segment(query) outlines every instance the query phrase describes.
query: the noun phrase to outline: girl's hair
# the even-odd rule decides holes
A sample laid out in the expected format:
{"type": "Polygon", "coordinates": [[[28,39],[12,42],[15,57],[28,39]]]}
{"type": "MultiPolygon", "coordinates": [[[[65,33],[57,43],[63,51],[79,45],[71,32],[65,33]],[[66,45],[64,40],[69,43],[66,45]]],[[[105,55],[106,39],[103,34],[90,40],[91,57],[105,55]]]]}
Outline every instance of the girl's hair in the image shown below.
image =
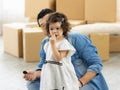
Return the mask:
{"type": "Polygon", "coordinates": [[[49,32],[49,25],[52,23],[61,22],[61,29],[62,27],[64,37],[66,37],[68,32],[69,32],[71,28],[70,29],[70,25],[67,18],[64,14],[58,12],[54,12],[56,13],[53,13],[50,15],[46,24],[46,29],[48,37],[50,33],[49,32]]]}

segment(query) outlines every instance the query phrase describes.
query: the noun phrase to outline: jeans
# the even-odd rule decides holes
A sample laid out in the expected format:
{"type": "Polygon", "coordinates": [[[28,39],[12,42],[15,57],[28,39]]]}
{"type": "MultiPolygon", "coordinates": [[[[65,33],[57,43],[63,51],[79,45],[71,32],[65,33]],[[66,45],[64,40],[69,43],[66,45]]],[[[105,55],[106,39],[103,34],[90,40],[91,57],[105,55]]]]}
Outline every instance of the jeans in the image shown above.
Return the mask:
{"type": "MultiPolygon", "coordinates": [[[[40,79],[37,78],[37,79],[31,82],[27,82],[27,86],[28,90],[39,90],[40,86],[40,79]]],[[[86,84],[86,85],[79,89],[82,90],[93,90],[91,86],[90,88],[90,85],[86,84]]]]}
{"type": "Polygon", "coordinates": [[[39,90],[40,86],[40,79],[37,78],[37,79],[31,82],[29,81],[27,82],[27,86],[28,90],[39,90]]]}

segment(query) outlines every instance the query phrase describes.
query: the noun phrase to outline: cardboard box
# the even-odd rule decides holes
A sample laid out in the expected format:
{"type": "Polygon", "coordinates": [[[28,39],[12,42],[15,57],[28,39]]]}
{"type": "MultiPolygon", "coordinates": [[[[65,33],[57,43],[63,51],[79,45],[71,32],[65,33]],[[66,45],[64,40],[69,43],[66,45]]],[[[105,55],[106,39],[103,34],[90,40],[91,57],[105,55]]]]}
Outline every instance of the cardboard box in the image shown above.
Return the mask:
{"type": "Polygon", "coordinates": [[[23,31],[23,45],[24,51],[23,49],[24,56],[24,60],[27,62],[40,61],[40,54],[39,56],[40,52],[41,42],[42,40],[45,36],[42,31],[42,30],[35,28],[24,28],[23,31]]]}
{"type": "Polygon", "coordinates": [[[86,24],[86,21],[84,20],[69,20],[69,21],[71,25],[71,27],[72,27],[80,25],[86,24]]]}
{"type": "Polygon", "coordinates": [[[23,49],[22,42],[23,44],[22,39],[22,30],[23,24],[19,24],[21,23],[17,24],[19,23],[14,23],[10,24],[4,24],[3,27],[3,35],[4,47],[4,51],[14,56],[18,57],[22,57],[23,55],[23,49]]]}
{"type": "Polygon", "coordinates": [[[35,21],[38,14],[41,10],[45,8],[49,8],[55,10],[55,0],[25,0],[25,16],[28,17],[32,18],[32,21],[34,17],[35,21]]]}
{"type": "Polygon", "coordinates": [[[120,52],[120,35],[118,34],[112,34],[114,35],[110,35],[110,52],[120,52]]]}
{"type": "Polygon", "coordinates": [[[99,56],[101,57],[101,60],[106,61],[104,60],[109,60],[109,34],[107,33],[91,33],[90,35],[90,39],[91,39],[93,44],[97,47],[99,56]]]}
{"type": "Polygon", "coordinates": [[[120,22],[120,7],[119,9],[120,5],[120,0],[117,0],[117,8],[116,6],[117,10],[117,22],[120,22]]]}
{"type": "Polygon", "coordinates": [[[87,20],[87,23],[102,22],[115,22],[117,18],[116,19],[117,15],[117,4],[116,6],[117,0],[85,0],[85,20],[87,20]]]}
{"type": "Polygon", "coordinates": [[[4,51],[14,56],[19,57],[23,57],[23,35],[22,34],[23,28],[27,27],[32,28],[37,27],[38,26],[37,22],[34,22],[30,23],[16,23],[4,24],[3,27],[3,32],[4,46],[4,51]]]}
{"type": "Polygon", "coordinates": [[[68,18],[68,19],[79,20],[84,20],[84,0],[74,0],[76,1],[70,0],[56,0],[56,11],[64,13],[68,18]]]}

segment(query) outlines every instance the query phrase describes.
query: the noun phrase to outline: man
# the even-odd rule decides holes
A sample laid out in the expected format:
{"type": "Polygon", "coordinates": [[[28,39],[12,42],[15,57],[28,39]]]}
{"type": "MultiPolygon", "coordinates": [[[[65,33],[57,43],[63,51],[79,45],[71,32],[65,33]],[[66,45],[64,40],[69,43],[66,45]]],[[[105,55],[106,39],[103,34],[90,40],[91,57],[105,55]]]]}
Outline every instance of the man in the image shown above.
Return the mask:
{"type": "MultiPolygon", "coordinates": [[[[72,57],[72,62],[75,69],[78,80],[80,84],[80,90],[108,90],[108,88],[104,78],[101,72],[102,67],[102,63],[99,56],[98,56],[96,47],[92,45],[91,41],[85,36],[79,33],[76,33],[71,31],[68,36],[67,38],[69,42],[73,45],[76,50],[76,52],[72,57]]],[[[36,71],[28,71],[28,73],[24,75],[24,77],[28,82],[28,86],[27,84],[28,90],[39,90],[40,84],[40,75],[42,68],[43,65],[45,60],[41,60],[38,66],[38,70],[37,68],[36,71]]],[[[55,12],[49,9],[43,9],[38,15],[37,20],[38,24],[42,29],[45,34],[46,34],[46,22],[49,17],[50,14],[55,12]]],[[[42,45],[43,46],[48,39],[47,37],[43,40],[42,45]]],[[[43,47],[41,47],[41,50],[44,51],[43,47]]],[[[40,53],[41,58],[42,57],[42,53],[40,53]]]]}

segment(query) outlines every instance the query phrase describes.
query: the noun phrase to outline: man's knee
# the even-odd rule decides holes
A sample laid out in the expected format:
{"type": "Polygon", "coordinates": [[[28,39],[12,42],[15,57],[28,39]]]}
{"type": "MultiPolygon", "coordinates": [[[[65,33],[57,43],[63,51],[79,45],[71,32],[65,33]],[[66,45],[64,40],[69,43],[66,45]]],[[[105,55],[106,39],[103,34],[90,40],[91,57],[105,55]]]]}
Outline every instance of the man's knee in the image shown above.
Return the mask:
{"type": "Polygon", "coordinates": [[[34,80],[36,81],[28,82],[27,83],[27,89],[30,90],[39,90],[40,86],[40,81],[38,80],[34,80]]]}

